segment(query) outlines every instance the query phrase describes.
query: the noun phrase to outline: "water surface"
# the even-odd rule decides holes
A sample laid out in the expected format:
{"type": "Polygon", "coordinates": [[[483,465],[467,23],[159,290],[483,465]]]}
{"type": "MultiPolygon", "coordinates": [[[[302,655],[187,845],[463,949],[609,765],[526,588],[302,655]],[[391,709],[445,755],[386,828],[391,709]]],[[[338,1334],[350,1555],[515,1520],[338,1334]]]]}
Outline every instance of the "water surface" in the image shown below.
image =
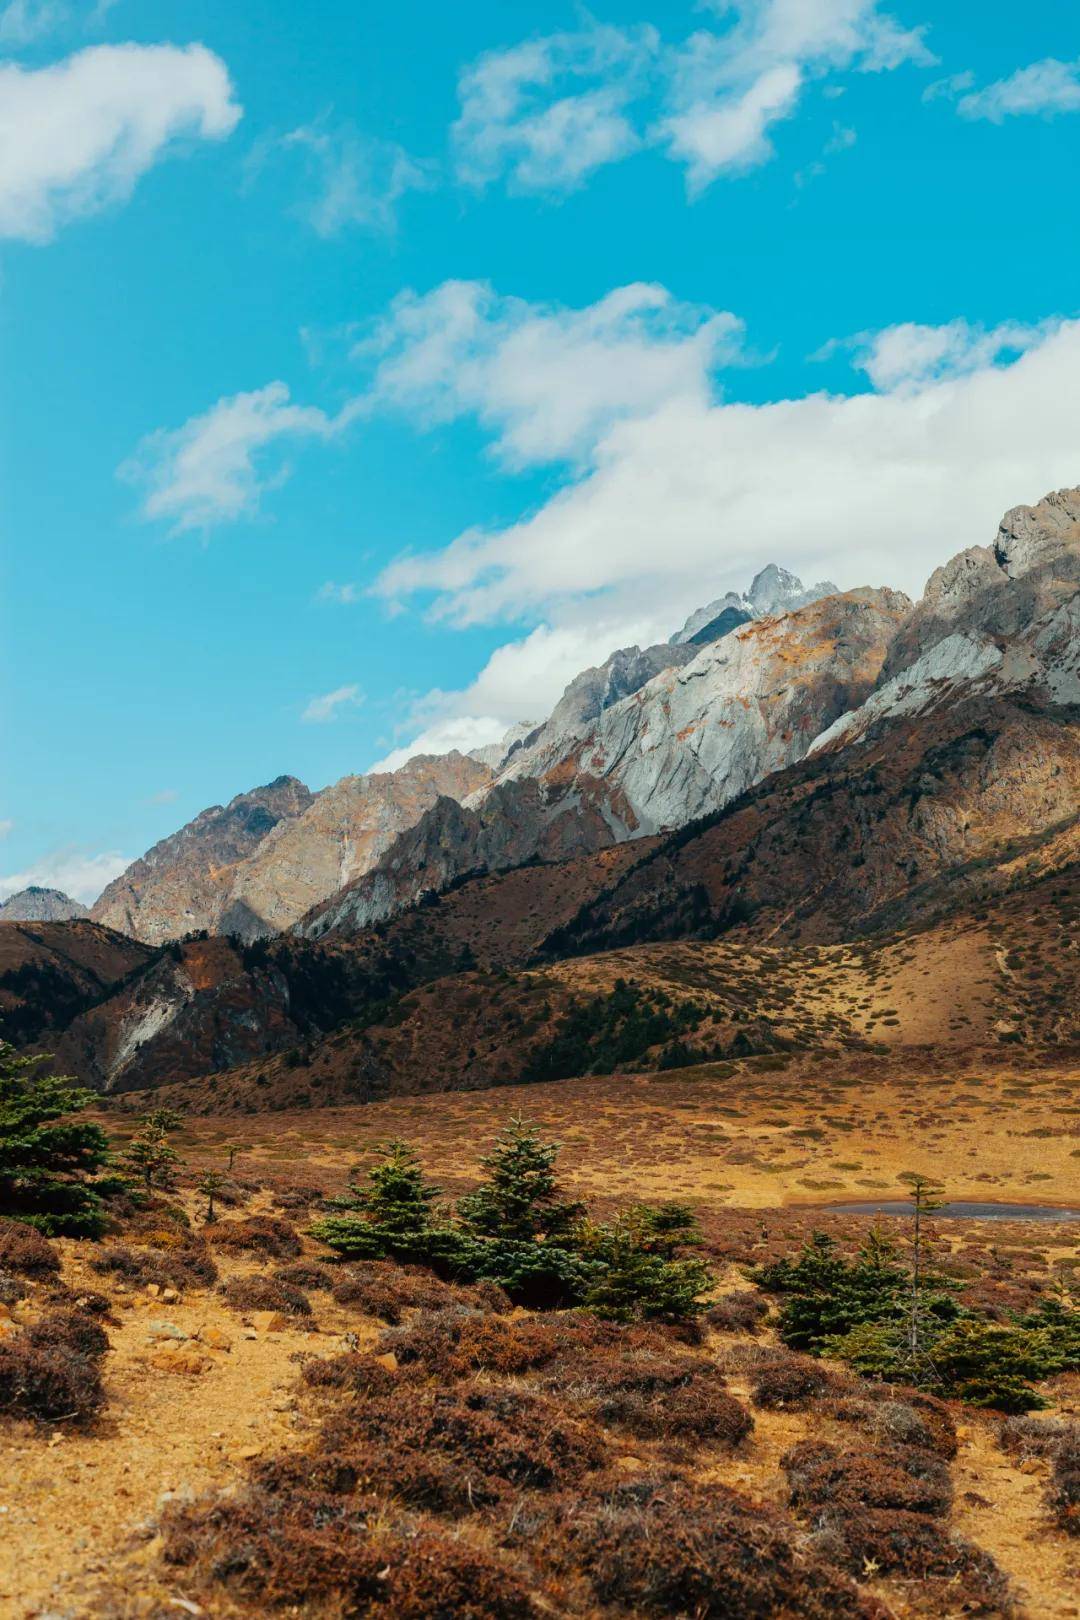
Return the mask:
{"type": "MultiPolygon", "coordinates": [[[[995,1220],[1025,1220],[1071,1222],[1080,1221],[1080,1208],[1027,1204],[957,1201],[942,1203],[932,1214],[944,1217],[995,1220]]],[[[879,1214],[911,1217],[914,1212],[914,1205],[908,1200],[882,1200],[831,1204],[824,1207],[826,1213],[857,1214],[879,1214]]]]}

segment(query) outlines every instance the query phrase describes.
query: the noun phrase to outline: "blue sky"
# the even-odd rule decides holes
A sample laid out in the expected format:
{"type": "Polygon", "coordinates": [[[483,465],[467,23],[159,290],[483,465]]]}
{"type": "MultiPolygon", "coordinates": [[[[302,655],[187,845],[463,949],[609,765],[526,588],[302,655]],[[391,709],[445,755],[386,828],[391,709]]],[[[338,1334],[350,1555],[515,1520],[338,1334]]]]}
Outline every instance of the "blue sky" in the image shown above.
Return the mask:
{"type": "Polygon", "coordinates": [[[477,744],[547,710],[571,674],[619,644],[670,634],[688,610],[775,559],[809,577],[919,589],[929,570],[964,545],[988,541],[1003,509],[1080,478],[1080,333],[1075,178],[1080,147],[1080,11],[1057,0],[748,0],[743,4],[406,3],[392,9],[344,4],[0,0],[0,327],[3,343],[1,891],[34,879],[91,897],[124,863],[202,808],[287,771],[316,787],[412,748],[477,744]]]}

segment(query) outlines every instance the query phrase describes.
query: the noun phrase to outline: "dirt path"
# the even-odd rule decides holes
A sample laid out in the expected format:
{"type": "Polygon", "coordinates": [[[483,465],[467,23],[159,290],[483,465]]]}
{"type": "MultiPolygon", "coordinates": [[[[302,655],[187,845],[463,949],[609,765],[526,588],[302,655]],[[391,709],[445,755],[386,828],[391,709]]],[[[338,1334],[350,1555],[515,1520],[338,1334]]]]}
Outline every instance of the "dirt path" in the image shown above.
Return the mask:
{"type": "Polygon", "coordinates": [[[975,1420],[960,1429],[961,1448],[952,1469],[956,1492],[954,1524],[961,1533],[991,1553],[1002,1569],[1011,1576],[1030,1620],[1059,1620],[1080,1615],[1080,1549],[1050,1523],[1043,1507],[1043,1493],[1049,1466],[1042,1460],[1019,1466],[1000,1450],[989,1424],[975,1420]],[[981,1500],[965,1502],[968,1493],[981,1500]]]}
{"type": "MultiPolygon", "coordinates": [[[[256,1315],[249,1327],[212,1292],[202,1291],[166,1305],[139,1290],[117,1296],[118,1326],[107,1325],[113,1348],[104,1363],[108,1402],[100,1422],[87,1434],[58,1425],[46,1433],[29,1425],[4,1425],[0,1442],[0,1616],[13,1620],[49,1615],[75,1618],[92,1612],[81,1605],[96,1576],[138,1545],[138,1534],[171,1495],[195,1494],[237,1478],[246,1460],[262,1450],[294,1444],[299,1433],[291,1390],[298,1370],[290,1358],[295,1352],[326,1353],[339,1345],[345,1319],[331,1306],[321,1310],[322,1332],[269,1331],[256,1315]],[[189,1336],[176,1350],[162,1349],[170,1340],[152,1336],[162,1322],[189,1336]],[[200,1372],[170,1371],[169,1361],[201,1363],[200,1372]]],[[[101,1284],[65,1243],[65,1279],[75,1287],[101,1284]]],[[[223,1275],[253,1267],[223,1264],[223,1275]]]]}

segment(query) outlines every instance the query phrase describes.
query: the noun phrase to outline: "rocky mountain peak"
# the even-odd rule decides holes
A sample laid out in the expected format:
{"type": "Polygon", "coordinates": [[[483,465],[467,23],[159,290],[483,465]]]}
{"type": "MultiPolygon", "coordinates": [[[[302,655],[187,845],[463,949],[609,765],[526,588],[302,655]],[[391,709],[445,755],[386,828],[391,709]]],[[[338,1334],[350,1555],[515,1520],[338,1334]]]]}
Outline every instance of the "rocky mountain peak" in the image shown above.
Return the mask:
{"type": "Polygon", "coordinates": [[[776,563],[769,563],[758,572],[745,593],[729,592],[691,613],[684,625],[671,639],[673,646],[691,642],[701,645],[726,633],[748,619],[781,615],[796,610],[824,597],[838,594],[839,587],[827,580],[806,588],[800,578],[776,563]]]}
{"type": "Polygon", "coordinates": [[[90,913],[86,907],[55,888],[31,885],[8,897],[0,906],[0,920],[12,922],[20,921],[55,922],[89,917],[90,913]]]}
{"type": "Polygon", "coordinates": [[[994,555],[999,565],[1011,579],[1021,577],[1068,551],[1080,551],[1080,487],[1053,492],[1033,506],[1019,506],[1006,513],[999,527],[994,546],[994,555]]]}

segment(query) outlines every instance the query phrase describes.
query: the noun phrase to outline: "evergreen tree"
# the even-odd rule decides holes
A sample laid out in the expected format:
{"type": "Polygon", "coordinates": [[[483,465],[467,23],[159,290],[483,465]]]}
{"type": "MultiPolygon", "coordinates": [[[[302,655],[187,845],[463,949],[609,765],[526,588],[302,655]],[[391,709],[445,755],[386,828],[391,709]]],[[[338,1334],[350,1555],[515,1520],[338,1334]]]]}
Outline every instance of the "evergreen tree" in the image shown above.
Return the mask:
{"type": "Polygon", "coordinates": [[[492,1151],[479,1160],[488,1177],[485,1183],[459,1200],[456,1213],[466,1229],[480,1236],[516,1241],[530,1241],[540,1238],[554,1242],[566,1237],[583,1214],[583,1206],[562,1200],[554,1172],[560,1144],[542,1142],[538,1128],[515,1116],[496,1141],[492,1151]]]}
{"type": "Polygon", "coordinates": [[[907,1361],[911,1380],[916,1383],[934,1372],[928,1361],[928,1326],[925,1296],[927,1290],[924,1223],[927,1216],[941,1207],[943,1188],[929,1178],[917,1172],[906,1172],[898,1178],[910,1188],[913,1206],[911,1247],[912,1257],[907,1329],[907,1361]]]}
{"type": "Polygon", "coordinates": [[[70,1077],[39,1073],[44,1057],[19,1057],[8,1043],[0,1043],[0,1214],[27,1222],[50,1235],[96,1236],[103,1226],[102,1185],[95,1186],[94,1176],[110,1162],[108,1138],[100,1127],[84,1120],[68,1119],[94,1101],[94,1094],[82,1088],[70,1077]]]}
{"type": "Polygon", "coordinates": [[[208,1225],[216,1222],[215,1199],[225,1184],[226,1178],[223,1173],[215,1169],[208,1169],[201,1174],[196,1183],[196,1191],[207,1199],[205,1218],[208,1225]]]}
{"type": "Polygon", "coordinates": [[[175,1167],[181,1162],[180,1155],[172,1148],[164,1131],[154,1124],[146,1124],[131,1140],[121,1154],[121,1160],[131,1173],[143,1181],[147,1194],[152,1192],[155,1184],[166,1189],[173,1185],[175,1167]]]}

